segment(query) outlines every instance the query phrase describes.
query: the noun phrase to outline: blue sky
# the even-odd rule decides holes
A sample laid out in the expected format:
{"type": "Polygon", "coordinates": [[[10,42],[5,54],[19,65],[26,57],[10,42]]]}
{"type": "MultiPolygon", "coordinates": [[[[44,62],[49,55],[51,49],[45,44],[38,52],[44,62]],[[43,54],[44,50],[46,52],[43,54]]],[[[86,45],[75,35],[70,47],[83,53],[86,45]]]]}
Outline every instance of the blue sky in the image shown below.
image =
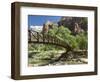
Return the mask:
{"type": "Polygon", "coordinates": [[[61,18],[61,16],[47,16],[35,15],[28,15],[28,24],[29,28],[31,25],[36,26],[41,26],[47,21],[58,22],[61,18]]]}

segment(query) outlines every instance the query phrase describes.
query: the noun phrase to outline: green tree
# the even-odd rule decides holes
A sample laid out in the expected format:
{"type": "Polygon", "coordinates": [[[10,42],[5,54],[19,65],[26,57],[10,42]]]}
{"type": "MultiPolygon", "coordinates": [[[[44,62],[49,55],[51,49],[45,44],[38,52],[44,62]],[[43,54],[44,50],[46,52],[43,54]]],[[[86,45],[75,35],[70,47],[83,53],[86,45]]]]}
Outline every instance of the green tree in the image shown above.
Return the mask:
{"type": "Polygon", "coordinates": [[[77,44],[75,36],[71,35],[71,32],[67,27],[61,26],[59,28],[57,27],[53,29],[50,29],[49,34],[53,36],[55,36],[59,39],[65,42],[67,43],[64,45],[69,44],[72,48],[76,48],[77,46],[77,44]]]}

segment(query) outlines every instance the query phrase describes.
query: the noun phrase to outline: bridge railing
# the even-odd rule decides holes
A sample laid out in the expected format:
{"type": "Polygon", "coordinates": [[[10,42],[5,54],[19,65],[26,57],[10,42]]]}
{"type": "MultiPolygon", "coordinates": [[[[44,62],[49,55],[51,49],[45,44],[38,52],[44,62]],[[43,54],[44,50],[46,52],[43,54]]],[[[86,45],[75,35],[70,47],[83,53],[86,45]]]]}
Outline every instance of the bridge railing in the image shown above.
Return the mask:
{"type": "Polygon", "coordinates": [[[28,33],[28,38],[29,36],[28,41],[31,42],[35,42],[39,43],[40,42],[45,43],[49,43],[54,44],[65,47],[66,48],[71,48],[70,45],[69,45],[65,42],[62,40],[61,40],[55,36],[51,36],[50,34],[46,33],[39,32],[31,30],[29,30],[28,33]]]}

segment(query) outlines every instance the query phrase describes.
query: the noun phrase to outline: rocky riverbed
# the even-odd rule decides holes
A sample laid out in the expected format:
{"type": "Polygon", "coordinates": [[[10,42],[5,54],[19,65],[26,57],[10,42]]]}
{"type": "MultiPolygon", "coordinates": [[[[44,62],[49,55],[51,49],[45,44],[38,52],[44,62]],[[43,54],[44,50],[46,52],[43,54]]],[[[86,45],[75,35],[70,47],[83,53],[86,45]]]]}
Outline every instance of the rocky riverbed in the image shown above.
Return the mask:
{"type": "Polygon", "coordinates": [[[29,52],[28,62],[28,66],[30,67],[43,66],[47,66],[60,65],[72,65],[83,64],[87,64],[88,63],[88,59],[86,57],[82,56],[78,56],[74,58],[75,57],[70,58],[70,57],[66,59],[67,58],[63,59],[59,60],[60,61],[55,61],[61,54],[62,53],[65,51],[54,51],[56,52],[52,51],[46,51],[45,53],[43,52],[29,52]]]}

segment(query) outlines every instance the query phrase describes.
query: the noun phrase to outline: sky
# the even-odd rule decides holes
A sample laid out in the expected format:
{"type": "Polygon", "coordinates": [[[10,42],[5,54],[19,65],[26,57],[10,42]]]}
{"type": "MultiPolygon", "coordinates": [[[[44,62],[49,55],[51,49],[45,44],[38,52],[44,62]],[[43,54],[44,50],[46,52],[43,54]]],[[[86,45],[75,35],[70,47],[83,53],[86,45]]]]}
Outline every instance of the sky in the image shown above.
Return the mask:
{"type": "Polygon", "coordinates": [[[31,26],[43,26],[43,24],[47,21],[58,22],[61,18],[61,16],[47,16],[35,15],[28,15],[28,24],[29,28],[31,26]]]}

